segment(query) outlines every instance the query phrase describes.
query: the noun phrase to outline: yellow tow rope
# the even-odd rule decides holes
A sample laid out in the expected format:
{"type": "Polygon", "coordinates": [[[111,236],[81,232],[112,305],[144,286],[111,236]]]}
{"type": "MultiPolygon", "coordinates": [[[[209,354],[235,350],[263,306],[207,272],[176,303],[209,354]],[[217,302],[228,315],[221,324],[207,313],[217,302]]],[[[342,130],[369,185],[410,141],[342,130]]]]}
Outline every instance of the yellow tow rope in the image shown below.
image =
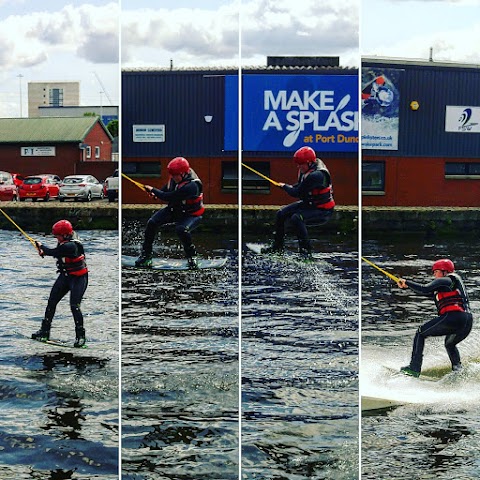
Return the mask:
{"type": "Polygon", "coordinates": [[[251,167],[247,165],[242,162],[242,166],[243,166],[250,170],[254,173],[276,186],[280,186],[280,183],[277,182],[264,175],[251,167]]]}
{"type": "Polygon", "coordinates": [[[365,258],[366,257],[361,257],[361,259],[372,266],[397,283],[400,279],[394,275],[390,273],[379,267],[372,262],[365,258]]]}
{"type": "Polygon", "coordinates": [[[17,225],[13,219],[5,212],[1,209],[0,208],[0,212],[17,228],[32,244],[37,250],[39,250],[36,243],[34,239],[25,232],[21,227],[17,225]]]}
{"type": "Polygon", "coordinates": [[[145,185],[141,184],[141,183],[134,180],[123,173],[121,173],[122,176],[134,184],[139,188],[143,190],[144,191],[148,191],[145,189],[145,185]]]}

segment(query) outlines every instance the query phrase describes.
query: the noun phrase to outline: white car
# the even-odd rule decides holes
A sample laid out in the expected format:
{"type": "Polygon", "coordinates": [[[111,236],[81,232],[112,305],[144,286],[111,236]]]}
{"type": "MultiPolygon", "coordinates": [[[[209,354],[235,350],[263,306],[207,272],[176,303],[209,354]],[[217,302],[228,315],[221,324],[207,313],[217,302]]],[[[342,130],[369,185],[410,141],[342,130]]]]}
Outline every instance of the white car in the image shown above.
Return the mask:
{"type": "Polygon", "coordinates": [[[103,186],[95,177],[88,175],[72,175],[64,178],[60,186],[58,198],[61,201],[68,199],[90,201],[94,198],[104,199],[103,186]]]}

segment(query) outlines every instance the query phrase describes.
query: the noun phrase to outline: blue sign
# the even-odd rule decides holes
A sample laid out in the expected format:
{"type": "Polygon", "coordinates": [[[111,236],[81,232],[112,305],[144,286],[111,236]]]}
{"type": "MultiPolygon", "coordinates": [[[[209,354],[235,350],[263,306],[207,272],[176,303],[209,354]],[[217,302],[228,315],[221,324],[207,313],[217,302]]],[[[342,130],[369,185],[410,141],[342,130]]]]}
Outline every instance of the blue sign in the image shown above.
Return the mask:
{"type": "Polygon", "coordinates": [[[238,134],[239,127],[238,120],[239,106],[238,83],[239,78],[238,75],[227,75],[225,78],[225,119],[224,126],[225,124],[224,137],[224,151],[234,151],[238,150],[238,134]]]}
{"type": "MultiPolygon", "coordinates": [[[[358,152],[358,77],[349,75],[244,75],[243,80],[242,103],[242,115],[243,151],[293,151],[303,146],[307,145],[319,152],[358,152]]],[[[232,127],[225,118],[226,129],[232,127]]]]}
{"type": "Polygon", "coordinates": [[[101,118],[105,126],[108,125],[109,122],[113,120],[118,120],[118,116],[116,115],[103,115],[101,118]]]}

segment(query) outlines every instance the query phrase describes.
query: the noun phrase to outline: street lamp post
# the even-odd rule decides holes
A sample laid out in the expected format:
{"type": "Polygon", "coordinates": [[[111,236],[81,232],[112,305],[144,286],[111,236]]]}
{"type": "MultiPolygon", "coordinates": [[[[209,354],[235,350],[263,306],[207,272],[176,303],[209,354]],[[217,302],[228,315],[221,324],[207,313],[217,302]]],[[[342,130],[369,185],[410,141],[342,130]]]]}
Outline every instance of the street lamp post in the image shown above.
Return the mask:
{"type": "Polygon", "coordinates": [[[20,74],[16,76],[19,78],[19,92],[20,110],[20,118],[24,117],[23,116],[23,112],[22,95],[22,80],[23,76],[24,75],[20,74]]]}

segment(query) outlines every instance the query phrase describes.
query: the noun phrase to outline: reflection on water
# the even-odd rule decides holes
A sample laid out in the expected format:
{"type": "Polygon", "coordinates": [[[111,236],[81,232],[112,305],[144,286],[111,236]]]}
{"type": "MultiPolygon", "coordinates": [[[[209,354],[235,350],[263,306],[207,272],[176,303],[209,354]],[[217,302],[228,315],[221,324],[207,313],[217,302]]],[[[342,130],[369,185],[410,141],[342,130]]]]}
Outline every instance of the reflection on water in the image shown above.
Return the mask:
{"type": "MultiPolygon", "coordinates": [[[[86,249],[90,272],[90,284],[82,304],[89,348],[80,350],[63,348],[34,342],[26,337],[39,328],[50,290],[56,277],[54,260],[39,257],[29,242],[17,239],[14,232],[0,231],[0,271],[2,278],[0,289],[0,307],[4,316],[0,328],[0,436],[0,479],[40,478],[51,479],[89,479],[93,478],[112,479],[118,478],[118,297],[118,236],[111,232],[80,232],[86,249]]],[[[74,331],[68,300],[62,300],[52,325],[52,336],[73,343],[74,331]]],[[[54,245],[55,241],[50,237],[44,240],[47,245],[54,245]]]]}
{"type": "MultiPolygon", "coordinates": [[[[122,446],[122,479],[208,479],[231,480],[238,479],[238,263],[236,251],[230,251],[230,245],[220,237],[197,234],[195,238],[197,247],[201,254],[213,256],[228,256],[227,266],[218,270],[164,272],[127,269],[122,272],[122,385],[123,395],[122,446]]],[[[182,256],[176,238],[169,237],[156,244],[158,256],[182,256]]],[[[125,230],[129,232],[124,239],[124,253],[135,255],[138,251],[139,238],[134,227],[129,224],[125,230]]]]}
{"type": "Polygon", "coordinates": [[[291,255],[285,258],[272,258],[248,254],[244,257],[242,293],[242,465],[243,478],[250,479],[276,478],[281,479],[354,479],[358,477],[358,385],[357,376],[358,344],[358,277],[356,248],[344,239],[335,244],[325,241],[316,243],[315,263],[304,264],[291,255]]]}
{"type": "Polygon", "coordinates": [[[480,446],[480,423],[477,412],[480,399],[480,353],[478,347],[480,336],[476,320],[480,313],[480,287],[477,281],[480,270],[477,242],[443,240],[437,243],[425,243],[421,238],[364,241],[363,254],[393,273],[424,283],[431,278],[431,262],[440,257],[449,257],[453,259],[469,293],[474,317],[474,327],[470,336],[458,345],[464,365],[463,372],[452,373],[443,344],[444,337],[427,339],[424,354],[424,371],[436,374],[448,373],[436,381],[420,380],[393,374],[384,367],[389,367],[395,370],[408,363],[414,334],[419,325],[436,316],[432,300],[399,289],[388,279],[367,266],[362,268],[362,338],[361,393],[365,395],[398,400],[403,405],[390,411],[374,412],[362,418],[362,479],[388,478],[392,480],[410,478],[435,479],[471,479],[480,477],[478,454],[480,446]]]}

